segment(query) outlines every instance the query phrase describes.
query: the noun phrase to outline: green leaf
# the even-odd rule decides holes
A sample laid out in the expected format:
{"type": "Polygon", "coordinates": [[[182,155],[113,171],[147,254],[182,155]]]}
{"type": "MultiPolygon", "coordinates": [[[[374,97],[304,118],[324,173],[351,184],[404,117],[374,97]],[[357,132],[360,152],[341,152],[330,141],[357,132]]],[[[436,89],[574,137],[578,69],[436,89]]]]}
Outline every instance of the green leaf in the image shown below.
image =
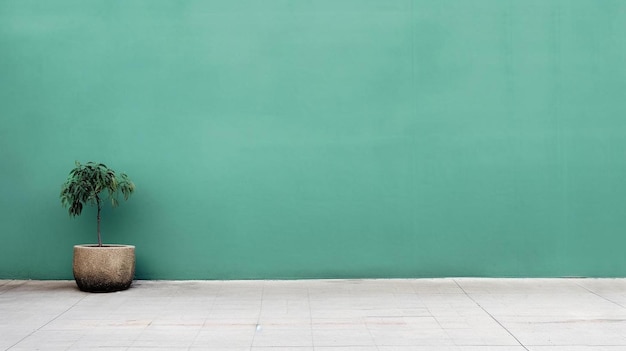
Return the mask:
{"type": "Polygon", "coordinates": [[[121,192],[126,201],[133,192],[135,187],[128,177],[124,172],[117,176],[114,170],[108,168],[105,164],[101,163],[88,162],[84,165],[77,161],[75,163],[76,167],[70,171],[66,181],[62,184],[59,196],[63,207],[69,207],[68,211],[71,216],[76,216],[81,214],[83,208],[86,203],[95,204],[99,201],[99,194],[106,189],[113,207],[119,206],[118,195],[121,192]]]}

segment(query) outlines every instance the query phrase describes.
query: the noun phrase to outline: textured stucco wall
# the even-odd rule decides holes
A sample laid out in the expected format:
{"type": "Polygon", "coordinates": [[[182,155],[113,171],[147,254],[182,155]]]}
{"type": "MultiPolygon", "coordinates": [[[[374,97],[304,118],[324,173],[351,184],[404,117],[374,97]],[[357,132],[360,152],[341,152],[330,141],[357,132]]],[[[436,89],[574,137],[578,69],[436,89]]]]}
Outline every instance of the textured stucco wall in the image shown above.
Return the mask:
{"type": "Polygon", "coordinates": [[[71,278],[72,245],[95,242],[95,210],[88,208],[80,219],[71,220],[57,198],[61,185],[75,160],[103,162],[130,175],[138,187],[135,196],[115,210],[107,208],[102,216],[104,241],[137,245],[137,277],[162,279],[476,276],[626,276],[626,82],[626,1],[409,1],[160,1],[44,1],[4,0],[0,4],[0,278],[71,278]]]}

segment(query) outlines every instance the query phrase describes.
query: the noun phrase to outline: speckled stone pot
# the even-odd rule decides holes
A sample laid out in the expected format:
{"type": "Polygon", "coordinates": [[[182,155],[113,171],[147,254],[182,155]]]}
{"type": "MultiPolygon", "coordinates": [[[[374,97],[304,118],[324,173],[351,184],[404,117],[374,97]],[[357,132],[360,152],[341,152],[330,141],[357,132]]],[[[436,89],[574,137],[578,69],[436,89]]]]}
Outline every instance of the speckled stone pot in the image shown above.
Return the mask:
{"type": "Polygon", "coordinates": [[[135,246],[129,245],[103,245],[101,248],[96,245],[74,245],[73,270],[74,278],[80,290],[90,292],[110,292],[124,290],[129,288],[133,280],[135,269],[135,246]]]}

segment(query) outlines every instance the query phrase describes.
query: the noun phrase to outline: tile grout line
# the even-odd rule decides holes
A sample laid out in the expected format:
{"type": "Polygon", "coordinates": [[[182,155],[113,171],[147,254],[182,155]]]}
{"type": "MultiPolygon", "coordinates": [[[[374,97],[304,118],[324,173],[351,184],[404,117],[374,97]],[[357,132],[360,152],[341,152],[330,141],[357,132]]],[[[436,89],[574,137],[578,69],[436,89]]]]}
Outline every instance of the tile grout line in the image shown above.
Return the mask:
{"type": "Polygon", "coordinates": [[[85,299],[85,298],[90,295],[86,294],[69,307],[50,320],[31,332],[12,345],[7,348],[6,351],[10,350],[40,330],[56,320],[63,315],[69,311],[85,299]]]}
{"type": "Polygon", "coordinates": [[[261,286],[261,300],[259,309],[259,313],[257,319],[257,321],[255,326],[255,330],[250,346],[251,350],[254,346],[254,341],[258,333],[261,329],[262,327],[260,324],[261,316],[263,309],[263,303],[265,295],[265,287],[266,283],[264,280],[261,286]]]}
{"type": "Polygon", "coordinates": [[[368,332],[369,336],[370,334],[371,339],[373,342],[376,349],[377,350],[379,351],[380,349],[375,337],[374,336],[369,326],[368,319],[369,316],[361,317],[362,318],[364,318],[363,323],[368,332]]]}
{"type": "Polygon", "coordinates": [[[146,334],[146,330],[152,326],[156,318],[157,320],[158,318],[158,314],[156,317],[152,318],[148,324],[142,327],[141,331],[135,336],[130,344],[129,348],[141,347],[139,346],[135,346],[136,343],[138,343],[145,332],[146,334]]]}
{"type": "Polygon", "coordinates": [[[432,317],[437,323],[437,324],[444,332],[448,337],[455,345],[455,346],[459,346],[456,342],[452,337],[448,331],[447,328],[444,328],[438,318],[434,315],[430,309],[424,302],[421,298],[418,291],[417,290],[413,284],[412,288],[414,292],[414,293],[420,300],[424,306],[430,317],[432,317]]]}
{"type": "Polygon", "coordinates": [[[214,310],[217,298],[222,289],[221,285],[220,287],[215,294],[212,299],[211,305],[210,306],[208,310],[208,316],[206,316],[203,320],[202,324],[195,335],[193,340],[189,349],[193,348],[200,334],[205,327],[206,324],[209,319],[209,317],[213,311],[214,310]]]}
{"type": "Polygon", "coordinates": [[[452,279],[455,283],[467,297],[485,312],[491,318],[499,325],[510,335],[515,339],[518,344],[526,350],[529,351],[529,349],[523,344],[521,342],[517,337],[487,310],[473,298],[467,293],[459,283],[457,279],[452,279]]]}
{"type": "Polygon", "coordinates": [[[313,317],[311,304],[310,291],[310,285],[309,287],[307,282],[307,298],[309,309],[309,319],[311,335],[311,344],[314,351],[315,349],[314,333],[313,322],[313,317]]]}
{"type": "Polygon", "coordinates": [[[623,305],[610,299],[599,294],[576,282],[576,285],[582,288],[592,294],[602,299],[618,306],[626,309],[626,306],[623,305]]]}

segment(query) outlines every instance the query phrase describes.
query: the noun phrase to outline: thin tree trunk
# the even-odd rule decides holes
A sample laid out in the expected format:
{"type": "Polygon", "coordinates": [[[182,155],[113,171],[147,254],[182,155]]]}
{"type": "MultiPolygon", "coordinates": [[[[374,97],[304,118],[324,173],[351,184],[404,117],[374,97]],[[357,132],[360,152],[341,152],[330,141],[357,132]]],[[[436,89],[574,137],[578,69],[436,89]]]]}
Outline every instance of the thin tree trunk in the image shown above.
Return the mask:
{"type": "Polygon", "coordinates": [[[101,217],[101,205],[99,197],[96,196],[98,210],[97,208],[97,228],[98,242],[98,246],[101,247],[102,247],[101,233],[100,227],[101,217]]]}

